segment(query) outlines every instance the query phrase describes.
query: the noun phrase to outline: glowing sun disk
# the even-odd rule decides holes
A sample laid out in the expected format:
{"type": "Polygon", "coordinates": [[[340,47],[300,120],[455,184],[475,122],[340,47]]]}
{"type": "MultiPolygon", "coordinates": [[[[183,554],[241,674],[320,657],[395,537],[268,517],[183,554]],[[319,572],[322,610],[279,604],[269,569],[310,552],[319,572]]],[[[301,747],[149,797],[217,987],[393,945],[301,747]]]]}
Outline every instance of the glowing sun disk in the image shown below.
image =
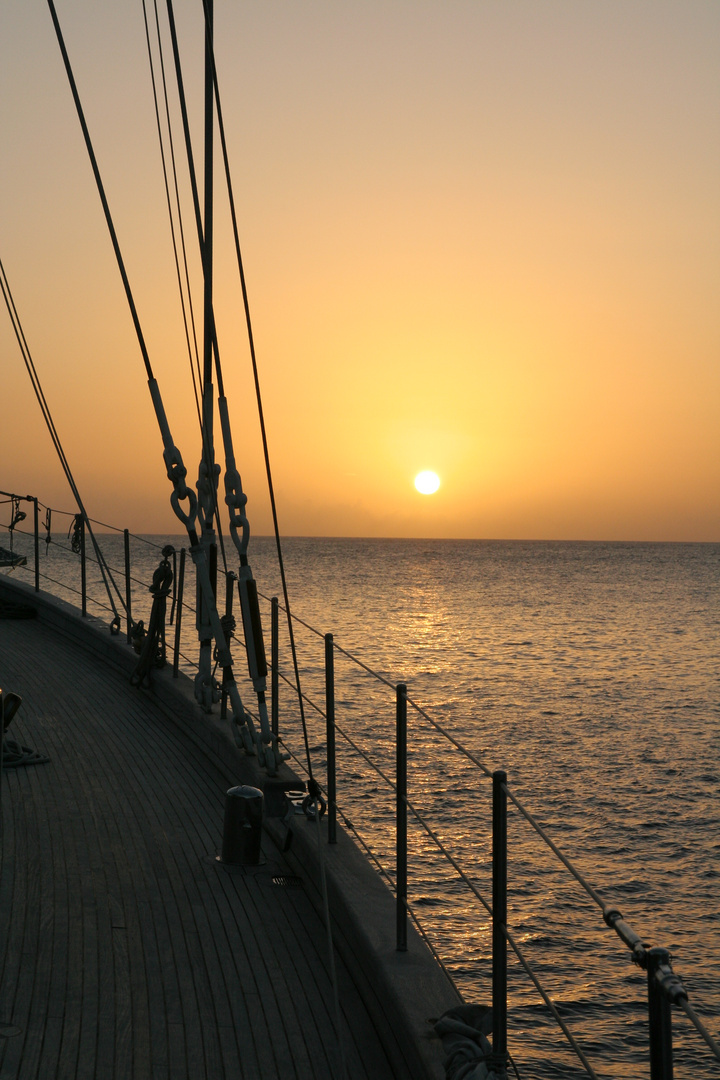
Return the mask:
{"type": "Polygon", "coordinates": [[[436,492],[440,485],[440,480],[437,474],[431,471],[421,471],[416,477],[414,481],[417,491],[423,494],[432,494],[436,492]]]}

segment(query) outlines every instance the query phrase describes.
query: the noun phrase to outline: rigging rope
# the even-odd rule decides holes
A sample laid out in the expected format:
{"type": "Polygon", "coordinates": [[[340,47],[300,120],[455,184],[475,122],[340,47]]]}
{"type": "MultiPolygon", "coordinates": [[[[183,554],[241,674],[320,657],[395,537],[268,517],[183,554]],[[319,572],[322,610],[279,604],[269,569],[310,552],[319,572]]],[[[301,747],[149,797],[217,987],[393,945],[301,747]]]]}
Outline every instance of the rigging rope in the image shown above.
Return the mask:
{"type": "Polygon", "coordinates": [[[197,532],[198,502],[194,492],[186,483],[187,470],[184,465],[181,453],[173,441],[158,384],[154,377],[128,278],[126,272],[86,122],[53,1],[47,0],[97,185],[135,328],[148,379],[148,385],[164,447],[163,455],[168,477],[173,485],[171,504],[176,515],[186,527],[204,609],[203,618],[207,617],[209,632],[216,640],[220,662],[225,671],[226,681],[234,712],[234,734],[238,744],[250,752],[256,751],[272,775],[276,768],[276,758],[272,748],[262,744],[270,741],[271,736],[253,746],[254,727],[250,716],[242,703],[234,678],[232,656],[225,640],[217,610],[205,548],[200,543],[197,532]],[[181,504],[187,502],[187,511],[181,504]]]}
{"type": "MultiPolygon", "coordinates": [[[[209,33],[207,2],[203,0],[206,22],[206,44],[210,59],[218,122],[237,262],[241,285],[261,435],[278,561],[287,620],[289,638],[298,695],[298,702],[303,734],[309,779],[308,788],[311,795],[319,796],[320,789],[313,775],[308,733],[301,689],[300,675],[281,540],[262,399],[248,293],[240,245],[234,195],[232,183],[214,53],[209,33]]],[[[167,0],[169,9],[173,0],[167,0]]]]}
{"type": "Polygon", "coordinates": [[[134,325],[147,375],[150,381],[154,378],[148,352],[140,324],[133,296],[118,241],[94,151],[92,142],[83,111],[69,58],[55,8],[53,0],[47,0],[71,90],[106,220],[134,325]]]}
{"type": "Polygon", "coordinates": [[[59,458],[62,468],[83,518],[87,523],[88,530],[115,619],[119,619],[118,611],[110,588],[111,583],[124,609],[124,600],[100,549],[61,443],[35,367],[14,300],[3,264],[0,258],[0,286],[19,347],[44,419],[59,458]]]}
{"type": "MultiPolygon", "coordinates": [[[[247,501],[235,463],[227,400],[224,393],[224,385],[211,296],[208,287],[210,264],[208,240],[203,228],[184,88],[184,82],[171,0],[167,0],[168,15],[193,201],[198,239],[205,275],[206,297],[206,328],[209,334],[209,359],[214,356],[218,390],[218,403],[225,454],[225,502],[228,508],[231,534],[240,558],[239,590],[248,652],[249,671],[257,695],[264,742],[275,745],[277,741],[270,727],[265,699],[265,683],[266,669],[256,590],[246,555],[249,538],[249,523],[244,509],[247,501]],[[238,527],[243,535],[238,538],[238,527]]],[[[202,403],[203,460],[198,490],[211,497],[215,515],[219,519],[213,449],[210,436],[212,416],[211,377],[206,353],[202,403]]],[[[201,521],[208,526],[211,518],[203,511],[201,498],[201,521]]],[[[229,570],[223,546],[223,557],[226,577],[229,570]]],[[[209,209],[206,199],[206,223],[209,209]]]]}
{"type": "Polygon", "coordinates": [[[197,515],[197,500],[184,481],[187,473],[180,452],[173,442],[157,383],[154,377],[145,341],[110,210],[86,121],[53,0],[47,0],[57,38],[92,168],[126,295],[148,379],[149,388],[163,440],[166,469],[174,488],[171,503],[177,516],[186,525],[191,545],[196,546],[198,541],[194,523],[197,515]],[[188,499],[188,511],[184,512],[180,504],[188,499]]]}
{"type": "Polygon", "coordinates": [[[531,980],[566,1037],[572,1048],[583,1065],[588,1075],[594,1080],[600,1080],[587,1059],[582,1049],[573,1036],[554,1003],[541,985],[537,977],[530,967],[512,935],[505,925],[503,929],[506,938],[526,973],[531,980]]]}
{"type": "MultiPolygon", "coordinates": [[[[185,301],[185,294],[179,262],[174,218],[169,190],[168,173],[158,99],[154,65],[145,0],[142,0],[143,14],[159,145],[178,286],[198,421],[203,448],[202,457],[205,463],[204,470],[209,477],[213,474],[213,453],[205,429],[199,395],[199,388],[203,383],[199,362],[197,334],[187,260],[182,211],[180,202],[172,125],[170,116],[162,41],[156,0],[154,0],[155,25],[161,69],[163,93],[177,214],[182,248],[185,279],[192,330],[192,346],[190,340],[185,301]]],[[[218,533],[224,566],[227,573],[227,564],[216,493],[215,484],[210,485],[214,514],[218,524],[218,533]]]]}
{"type": "MultiPolygon", "coordinates": [[[[180,56],[172,4],[172,0],[167,0],[168,17],[186,150],[198,239],[203,268],[206,268],[205,239],[200,206],[180,56]]],[[[188,273],[182,213],[178,191],[176,162],[168,102],[164,57],[156,0],[154,6],[164,95],[179,224],[181,235],[187,288],[191,314],[198,380],[204,391],[205,381],[200,372],[197,338],[188,273]]],[[[198,392],[193,368],[193,378],[203,449],[202,455],[207,488],[212,500],[213,509],[218,528],[218,536],[225,574],[229,573],[217,497],[217,487],[214,481],[214,454],[203,418],[203,410],[198,400],[198,392]]],[[[215,356],[219,395],[223,395],[224,391],[213,309],[210,301],[208,315],[212,348],[215,356]]],[[[147,18],[145,18],[149,57],[155,101],[156,117],[158,112],[152,56],[147,29],[147,18]]],[[[167,179],[160,124],[158,118],[158,135],[161,145],[161,151],[167,191],[167,179]]],[[[168,208],[171,218],[172,231],[172,215],[168,197],[168,208]]],[[[145,14],[145,0],[142,7],[145,14]]]]}
{"type": "MultiPolygon", "coordinates": [[[[205,259],[205,240],[192,144],[179,48],[172,0],[166,0],[168,18],[181,114],[195,219],[199,246],[203,263],[205,259]]],[[[222,374],[218,370],[218,393],[222,395],[224,391],[222,383],[222,374]]],[[[212,327],[214,335],[214,318],[212,327]]]]}
{"type": "MultiPolygon", "coordinates": [[[[262,402],[248,296],[240,247],[234,196],[232,186],[214,53],[211,16],[207,0],[203,0],[206,35],[206,54],[209,60],[219,128],[237,259],[240,277],[253,372],[276,544],[288,625],[308,771],[308,800],[313,804],[317,825],[322,889],[328,945],[331,982],[333,989],[336,1034],[338,1046],[340,1079],[346,1080],[347,1072],[337,980],[334,961],[334,945],[330,917],[324,857],[320,836],[320,805],[324,805],[319,785],[313,775],[308,732],[301,689],[299,666],[290,610],[290,604],[282,550],[262,402]]],[[[212,327],[221,409],[222,425],[226,456],[226,499],[231,515],[231,532],[241,556],[241,600],[248,601],[242,587],[252,585],[253,608],[259,624],[259,610],[255,582],[242,580],[247,561],[245,554],[248,536],[246,532],[247,520],[244,513],[245,498],[240,487],[240,478],[236,470],[226,401],[222,386],[221,367],[213,318],[212,327]],[[236,533],[237,524],[243,524],[243,543],[239,542],[236,533]]],[[[242,604],[244,620],[247,603],[242,604]]],[[[198,227],[200,232],[199,211],[197,207],[198,227]]],[[[167,0],[170,11],[173,0],[167,0]]]]}
{"type": "MultiPolygon", "coordinates": [[[[124,288],[147,376],[150,391],[164,443],[164,457],[169,478],[173,483],[174,489],[171,501],[176,514],[186,525],[191,543],[197,538],[194,528],[196,512],[196,499],[185,483],[186,471],[179,451],[172,440],[157,386],[129,281],[91,139],[53,0],[47,0],[48,5],[84,139],[124,288]],[[179,504],[187,498],[190,510],[186,514],[179,504]]],[[[92,529],[88,527],[92,537],[92,529]]]]}
{"type": "Polygon", "coordinates": [[[158,136],[166,198],[187,349],[189,358],[198,422],[202,428],[202,421],[199,397],[199,387],[203,381],[200,370],[196,327],[189,276],[184,230],[179,191],[172,127],[170,117],[165,69],[157,6],[157,0],[153,0],[163,94],[174,190],[175,202],[183,261],[184,281],[181,271],[170,190],[158,99],[146,4],[146,0],[142,0],[143,13],[158,136]],[[186,307],[185,298],[186,291],[188,303],[186,307]],[[190,327],[188,323],[188,308],[190,319],[190,327]]]}

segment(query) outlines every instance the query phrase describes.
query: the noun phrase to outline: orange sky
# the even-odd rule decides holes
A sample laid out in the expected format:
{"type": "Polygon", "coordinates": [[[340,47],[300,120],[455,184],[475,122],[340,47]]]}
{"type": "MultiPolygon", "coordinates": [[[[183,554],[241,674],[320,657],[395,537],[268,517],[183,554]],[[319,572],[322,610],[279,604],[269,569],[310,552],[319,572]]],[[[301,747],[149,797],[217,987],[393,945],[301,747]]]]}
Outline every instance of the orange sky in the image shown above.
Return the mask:
{"type": "MultiPolygon", "coordinates": [[[[720,122],[720,5],[714,0],[526,0],[361,0],[291,3],[215,0],[218,61],[282,529],[288,534],[589,539],[714,540],[720,539],[720,122]],[[437,495],[418,495],[412,480],[421,469],[434,469],[443,482],[437,495]]],[[[5,0],[0,7],[0,253],[50,407],[91,516],[134,531],[177,531],[141,359],[44,0],[5,0]]],[[[199,439],[177,296],[153,114],[140,0],[119,4],[56,0],[155,370],[175,436],[191,475],[197,473],[199,439]]],[[[271,530],[255,407],[224,193],[217,204],[217,319],[237,454],[255,532],[271,530]]],[[[0,485],[73,509],[3,308],[0,313],[3,402],[0,485]]],[[[201,102],[199,0],[175,0],[197,137],[201,102]]],[[[186,228],[198,287],[193,225],[186,201],[186,228]]]]}

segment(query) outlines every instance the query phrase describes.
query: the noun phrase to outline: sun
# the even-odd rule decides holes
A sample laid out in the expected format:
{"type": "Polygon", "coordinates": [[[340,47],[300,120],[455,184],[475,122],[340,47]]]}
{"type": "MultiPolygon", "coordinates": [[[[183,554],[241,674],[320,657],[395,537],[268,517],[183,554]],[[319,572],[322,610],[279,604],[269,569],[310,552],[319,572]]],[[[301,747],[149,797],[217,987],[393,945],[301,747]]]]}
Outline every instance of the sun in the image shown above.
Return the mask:
{"type": "Polygon", "coordinates": [[[415,478],[414,484],[418,492],[428,495],[436,492],[439,488],[440,484],[440,480],[438,476],[435,472],[426,470],[419,473],[415,478]]]}

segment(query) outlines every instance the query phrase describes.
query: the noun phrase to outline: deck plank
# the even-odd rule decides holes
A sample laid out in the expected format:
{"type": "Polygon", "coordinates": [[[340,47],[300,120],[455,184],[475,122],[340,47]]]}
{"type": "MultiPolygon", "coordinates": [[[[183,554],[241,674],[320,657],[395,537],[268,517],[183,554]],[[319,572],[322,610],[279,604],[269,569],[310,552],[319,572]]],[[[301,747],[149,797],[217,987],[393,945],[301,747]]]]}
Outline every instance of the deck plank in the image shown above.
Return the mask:
{"type": "MultiPolygon", "coordinates": [[[[0,1018],[23,1028],[22,1036],[0,1040],[0,1080],[136,1080],[324,1080],[333,1076],[337,1054],[324,929],[305,892],[272,885],[272,876],[291,872],[278,851],[264,837],[262,867],[230,871],[213,860],[221,842],[226,777],[213,758],[201,752],[117,672],[77,652],[76,647],[40,623],[0,621],[0,684],[25,698],[10,734],[50,756],[50,764],[5,772],[3,788],[4,858],[0,880],[0,914],[9,934],[0,941],[0,1018]]],[[[394,1075],[347,970],[336,955],[350,1080],[389,1080],[394,1075]]]]}

